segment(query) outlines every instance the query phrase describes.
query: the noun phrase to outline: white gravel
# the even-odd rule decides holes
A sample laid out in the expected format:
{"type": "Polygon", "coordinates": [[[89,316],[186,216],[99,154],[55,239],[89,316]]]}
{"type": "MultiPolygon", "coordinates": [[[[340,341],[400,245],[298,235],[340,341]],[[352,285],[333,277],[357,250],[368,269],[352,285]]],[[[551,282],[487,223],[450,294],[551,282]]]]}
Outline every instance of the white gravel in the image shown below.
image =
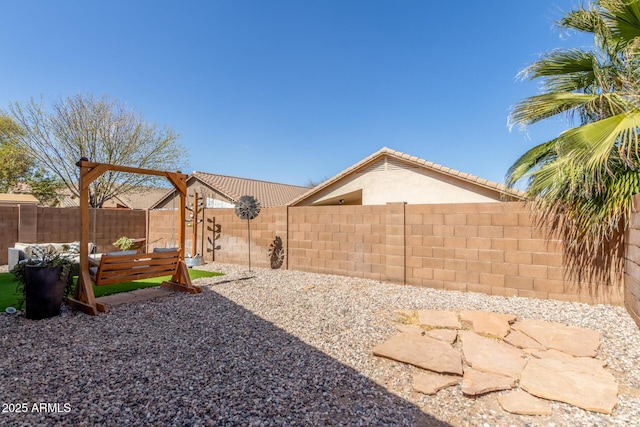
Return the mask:
{"type": "Polygon", "coordinates": [[[64,309],[61,316],[41,321],[26,320],[23,315],[0,315],[0,400],[4,413],[0,413],[0,425],[131,426],[163,425],[288,426],[348,425],[521,426],[640,426],[640,332],[623,307],[599,306],[522,298],[508,298],[394,285],[369,280],[280,270],[254,269],[250,274],[245,267],[211,263],[203,268],[225,272],[226,276],[196,280],[205,289],[201,295],[175,294],[167,298],[113,307],[109,313],[94,317],[64,309]],[[416,368],[373,356],[370,350],[395,332],[395,309],[479,309],[591,328],[603,333],[599,357],[607,361],[608,367],[620,384],[618,405],[611,416],[593,413],[561,403],[553,403],[553,415],[540,417],[511,415],[499,409],[495,393],[473,398],[463,396],[458,385],[428,397],[412,391],[411,378],[416,368]]]}

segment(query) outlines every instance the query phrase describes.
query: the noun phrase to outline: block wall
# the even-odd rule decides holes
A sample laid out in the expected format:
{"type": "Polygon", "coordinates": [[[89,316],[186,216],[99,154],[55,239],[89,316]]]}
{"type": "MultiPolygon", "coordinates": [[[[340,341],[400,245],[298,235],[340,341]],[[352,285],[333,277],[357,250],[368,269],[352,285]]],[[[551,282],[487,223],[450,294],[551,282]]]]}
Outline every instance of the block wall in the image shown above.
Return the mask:
{"type": "MultiPolygon", "coordinates": [[[[562,245],[560,241],[546,239],[546,231],[537,226],[527,207],[519,202],[501,203],[410,205],[401,203],[373,206],[292,207],[262,210],[259,217],[251,222],[252,237],[251,241],[252,265],[269,268],[268,249],[276,235],[281,236],[286,248],[285,268],[320,273],[360,277],[439,289],[478,292],[492,295],[517,296],[619,305],[625,301],[621,278],[614,285],[606,286],[600,283],[578,284],[567,278],[563,265],[562,245]]],[[[247,238],[246,223],[237,219],[232,209],[211,209],[206,211],[208,219],[214,216],[222,228],[222,238],[216,242],[222,247],[216,254],[216,261],[247,265],[247,238]]],[[[206,260],[213,260],[209,252],[206,260]]]]}
{"type": "MultiPolygon", "coordinates": [[[[287,248],[287,207],[263,208],[257,218],[249,221],[249,229],[246,220],[240,220],[235,214],[234,209],[204,209],[206,226],[213,228],[214,224],[221,224],[220,239],[215,241],[216,246],[220,246],[221,250],[210,251],[213,247],[209,240],[213,238],[213,231],[206,230],[203,236],[207,250],[205,257],[205,261],[213,261],[215,255],[215,261],[220,262],[248,265],[249,260],[248,256],[249,246],[251,251],[251,266],[270,268],[270,262],[269,248],[274,242],[276,237],[280,237],[283,243],[283,247],[287,248]],[[249,243],[249,233],[251,238],[249,243]]],[[[285,255],[285,263],[281,268],[286,268],[287,257],[285,255]]]]}
{"type": "Polygon", "coordinates": [[[477,292],[493,295],[516,296],[583,302],[593,304],[599,303],[622,305],[624,298],[621,278],[613,285],[607,286],[601,283],[577,284],[565,275],[561,241],[547,239],[548,231],[536,226],[535,219],[522,203],[514,203],[435,205],[406,205],[407,256],[406,263],[408,284],[441,289],[477,292]]]}
{"type": "MultiPolygon", "coordinates": [[[[625,299],[625,307],[640,328],[640,212],[636,208],[632,213],[629,227],[627,231],[626,240],[624,285],[625,299]]],[[[636,207],[640,206],[640,195],[635,195],[633,204],[636,207]]]]}
{"type": "Polygon", "coordinates": [[[6,265],[8,262],[8,248],[13,247],[15,242],[18,241],[18,231],[19,209],[17,206],[0,206],[0,265],[6,265]]]}
{"type": "MultiPolygon", "coordinates": [[[[147,243],[148,241],[148,250],[151,251],[155,248],[171,248],[179,246],[178,240],[179,232],[179,217],[176,210],[153,210],[148,212],[149,218],[147,243]]],[[[189,229],[185,232],[189,233],[189,229]]]]}
{"type": "MultiPolygon", "coordinates": [[[[624,304],[640,325],[640,212],[634,212],[626,238],[625,275],[614,286],[592,283],[580,286],[567,278],[563,267],[561,242],[546,239],[546,230],[539,229],[525,205],[514,203],[495,203],[424,205],[389,204],[378,206],[347,206],[263,208],[258,217],[251,221],[251,264],[257,267],[270,267],[269,248],[279,236],[285,249],[284,269],[353,276],[440,289],[479,292],[494,295],[535,297],[592,303],[624,304]]],[[[7,249],[17,241],[29,243],[74,241],[79,239],[79,209],[72,209],[21,207],[0,207],[0,263],[7,263],[7,249]]],[[[112,250],[111,243],[121,236],[146,237],[150,248],[177,246],[178,218],[175,210],[137,211],[100,209],[91,213],[90,239],[98,243],[100,252],[112,250]]],[[[198,233],[197,250],[207,260],[247,265],[249,244],[246,222],[237,218],[233,209],[205,209],[198,233]],[[221,224],[221,238],[214,243],[221,248],[212,253],[211,239],[213,224],[221,224]]],[[[186,249],[191,247],[191,228],[186,228],[186,249]]]]}
{"type": "MultiPolygon", "coordinates": [[[[143,238],[147,237],[146,216],[146,211],[142,210],[106,209],[91,209],[89,214],[91,223],[90,228],[89,239],[98,245],[97,252],[104,252],[119,250],[111,244],[123,235],[130,238],[143,238]]],[[[79,240],[79,209],[77,209],[77,228],[70,230],[69,236],[78,236],[74,240],[79,240]]]]}
{"type": "Polygon", "coordinates": [[[385,264],[386,226],[386,206],[328,206],[324,207],[289,207],[289,238],[287,267],[291,269],[328,274],[362,277],[380,280],[388,280],[385,264]]]}
{"type": "MultiPolygon", "coordinates": [[[[2,225],[2,231],[0,235],[0,264],[6,264],[8,260],[8,248],[13,247],[16,242],[33,243],[66,242],[76,241],[80,239],[80,213],[78,208],[48,208],[32,206],[14,206],[10,207],[0,207],[0,221],[2,225]]],[[[146,237],[146,211],[97,209],[90,211],[90,240],[98,244],[98,251],[103,252],[116,249],[110,244],[122,236],[135,237],[146,237]],[[93,225],[95,219],[95,228],[93,225]]]]}

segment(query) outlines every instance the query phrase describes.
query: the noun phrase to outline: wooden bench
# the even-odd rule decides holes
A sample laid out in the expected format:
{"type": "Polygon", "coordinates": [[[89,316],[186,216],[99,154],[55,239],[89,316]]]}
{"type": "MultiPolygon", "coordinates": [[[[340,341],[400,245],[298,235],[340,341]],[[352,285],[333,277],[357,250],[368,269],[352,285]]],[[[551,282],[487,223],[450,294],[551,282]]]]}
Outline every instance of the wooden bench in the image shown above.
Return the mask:
{"type": "Polygon", "coordinates": [[[111,253],[102,255],[98,264],[90,258],[90,264],[93,264],[89,271],[93,282],[97,286],[105,285],[124,282],[135,280],[174,274],[177,268],[179,258],[179,254],[176,250],[172,252],[165,252],[145,254],[125,254],[123,255],[111,253]]]}
{"type": "Polygon", "coordinates": [[[95,315],[99,312],[108,312],[108,307],[104,304],[96,301],[93,295],[93,291],[90,287],[92,282],[97,286],[108,285],[142,279],[171,275],[170,280],[163,281],[160,286],[168,289],[196,294],[201,293],[202,289],[192,285],[188,269],[178,250],[165,250],[151,253],[117,254],[103,254],[99,260],[88,259],[89,269],[80,272],[74,298],[67,299],[71,306],[88,314],[95,315]],[[90,294],[85,285],[79,286],[83,283],[89,283],[90,294]],[[81,278],[86,276],[86,280],[81,278]]]}
{"type": "Polygon", "coordinates": [[[202,290],[192,285],[186,264],[182,261],[178,250],[137,254],[105,254],[101,257],[99,262],[89,259],[91,268],[89,270],[90,276],[95,285],[99,286],[170,275],[172,276],[171,280],[162,282],[161,286],[172,289],[186,291],[190,293],[198,293],[202,290]]]}

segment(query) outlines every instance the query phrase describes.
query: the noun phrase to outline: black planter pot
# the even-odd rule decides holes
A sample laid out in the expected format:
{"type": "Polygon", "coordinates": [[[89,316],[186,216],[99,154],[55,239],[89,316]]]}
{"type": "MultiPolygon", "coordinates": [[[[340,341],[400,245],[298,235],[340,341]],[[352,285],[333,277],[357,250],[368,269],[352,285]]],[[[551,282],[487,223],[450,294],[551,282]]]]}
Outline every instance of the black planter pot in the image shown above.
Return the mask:
{"type": "Polygon", "coordinates": [[[27,265],[25,268],[25,281],[26,317],[35,320],[47,318],[59,315],[65,288],[65,282],[60,277],[62,270],[62,266],[52,267],[31,266],[27,265]]]}

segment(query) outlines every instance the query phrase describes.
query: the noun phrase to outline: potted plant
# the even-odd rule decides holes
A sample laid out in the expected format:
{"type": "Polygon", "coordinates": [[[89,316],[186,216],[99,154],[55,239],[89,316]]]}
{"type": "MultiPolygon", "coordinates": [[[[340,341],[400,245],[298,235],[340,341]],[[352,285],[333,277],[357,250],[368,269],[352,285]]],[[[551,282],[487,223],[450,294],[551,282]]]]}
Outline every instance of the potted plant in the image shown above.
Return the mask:
{"type": "Polygon", "coordinates": [[[30,319],[43,319],[59,315],[63,297],[71,294],[73,287],[73,276],[70,272],[73,264],[72,260],[52,250],[46,250],[37,258],[31,258],[16,265],[11,271],[17,282],[16,292],[23,295],[18,304],[19,308],[26,304],[25,316],[30,319]]]}
{"type": "Polygon", "coordinates": [[[122,251],[127,251],[131,249],[134,243],[134,239],[129,238],[125,236],[123,236],[114,242],[113,241],[113,245],[122,251]]]}

